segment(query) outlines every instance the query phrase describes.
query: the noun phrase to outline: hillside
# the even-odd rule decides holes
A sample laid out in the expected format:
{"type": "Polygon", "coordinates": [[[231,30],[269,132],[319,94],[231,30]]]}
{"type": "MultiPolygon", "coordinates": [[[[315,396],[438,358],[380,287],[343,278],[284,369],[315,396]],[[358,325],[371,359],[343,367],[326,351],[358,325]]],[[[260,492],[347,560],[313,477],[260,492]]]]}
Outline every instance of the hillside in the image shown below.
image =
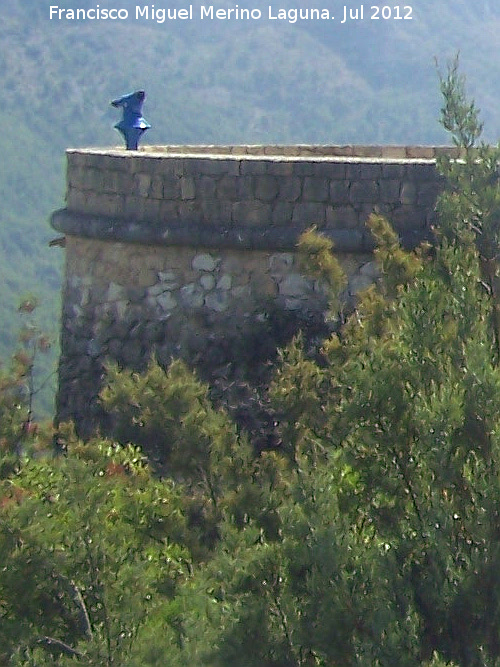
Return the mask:
{"type": "MultiPolygon", "coordinates": [[[[463,72],[469,73],[470,89],[481,108],[493,140],[500,134],[497,91],[490,83],[498,78],[500,10],[486,0],[468,4],[463,0],[446,0],[437,5],[429,0],[420,0],[412,5],[412,20],[372,20],[370,6],[366,4],[363,22],[268,20],[268,4],[258,0],[245,7],[262,10],[261,20],[208,21],[199,19],[200,2],[193,3],[194,20],[165,21],[134,19],[136,3],[129,0],[100,2],[100,7],[128,9],[131,18],[123,21],[49,20],[50,0],[13,0],[0,8],[0,87],[3,92],[3,114],[15,123],[0,135],[0,194],[2,205],[0,216],[1,277],[2,281],[0,358],[12,347],[16,326],[15,308],[20,295],[30,290],[42,297],[45,324],[56,334],[59,303],[61,253],[46,246],[53,234],[46,221],[51,210],[64,204],[64,149],[68,146],[119,144],[120,139],[113,127],[118,115],[109,105],[109,99],[140,86],[148,92],[144,113],[153,126],[146,139],[152,143],[216,142],[405,143],[442,143],[447,141],[436,121],[440,103],[434,57],[442,64],[460,49],[463,72]]],[[[343,4],[312,0],[308,7],[328,8],[332,14],[343,15],[343,4]]],[[[217,2],[213,8],[236,8],[237,3],[217,2]]],[[[93,8],[96,3],[80,0],[79,8],[93,8]]],[[[72,8],[76,3],[66,0],[57,6],[72,8]]],[[[278,7],[293,8],[292,2],[282,2],[278,7]]],[[[185,8],[186,2],[168,5],[185,8]]]]}

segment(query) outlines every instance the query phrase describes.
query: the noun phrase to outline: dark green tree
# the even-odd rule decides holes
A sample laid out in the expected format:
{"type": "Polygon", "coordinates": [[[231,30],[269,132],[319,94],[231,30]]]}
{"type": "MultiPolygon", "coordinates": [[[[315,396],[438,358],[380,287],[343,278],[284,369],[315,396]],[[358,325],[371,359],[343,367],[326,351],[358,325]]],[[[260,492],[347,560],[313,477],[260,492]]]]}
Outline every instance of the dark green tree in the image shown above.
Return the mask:
{"type": "Polygon", "coordinates": [[[99,440],[84,444],[67,434],[69,454],[54,458],[27,460],[16,475],[2,483],[0,505],[1,520],[0,537],[1,562],[6,564],[0,575],[0,654],[5,664],[54,665],[77,656],[82,664],[95,665],[128,664],[127,658],[150,615],[159,614],[164,621],[165,642],[178,643],[181,629],[177,624],[176,591],[182,579],[189,576],[190,566],[189,536],[181,509],[180,492],[171,483],[154,480],[138,449],[124,448],[99,440]]]}
{"type": "MultiPolygon", "coordinates": [[[[207,664],[281,667],[309,665],[459,665],[465,667],[494,666],[500,662],[499,623],[500,619],[499,554],[500,387],[496,287],[498,250],[497,233],[497,150],[477,143],[481,128],[474,105],[467,102],[462,79],[454,62],[441,82],[444,95],[443,123],[452,133],[459,158],[440,162],[447,185],[438,207],[440,228],[434,249],[425,245],[410,253],[402,249],[388,222],[375,215],[369,224],[377,243],[376,257],[381,271],[380,282],[365,292],[347,323],[324,343],[321,363],[307,357],[298,340],[284,352],[271,392],[282,419],[283,453],[276,453],[272,462],[279,483],[266,489],[269,498],[276,498],[277,539],[269,540],[254,520],[236,532],[230,516],[223,530],[222,550],[205,571],[217,581],[213,604],[219,638],[207,664]]],[[[323,247],[310,234],[304,243],[309,247],[323,247]]]]}

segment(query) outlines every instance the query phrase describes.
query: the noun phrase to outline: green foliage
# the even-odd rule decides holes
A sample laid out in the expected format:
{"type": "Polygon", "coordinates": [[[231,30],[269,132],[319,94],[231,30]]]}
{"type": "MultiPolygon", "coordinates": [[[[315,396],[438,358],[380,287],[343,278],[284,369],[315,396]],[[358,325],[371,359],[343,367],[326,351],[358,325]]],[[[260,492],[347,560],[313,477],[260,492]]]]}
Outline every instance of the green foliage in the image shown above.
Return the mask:
{"type": "Polygon", "coordinates": [[[224,412],[214,409],[208,397],[208,387],[200,382],[181,360],[174,361],[165,371],[153,358],[144,374],[119,369],[116,365],[109,365],[107,383],[101,393],[102,404],[114,419],[113,434],[123,443],[131,442],[142,447],[156,465],[157,472],[183,483],[189,491],[185,497],[185,508],[193,535],[192,549],[198,558],[204,558],[217,541],[220,523],[225,509],[241,518],[247,510],[241,509],[242,497],[256,495],[249,478],[253,465],[251,450],[244,437],[237,434],[235,427],[224,412]]]}
{"type": "Polygon", "coordinates": [[[43,427],[34,421],[34,406],[37,395],[43,386],[38,367],[40,359],[49,352],[51,347],[49,339],[40,329],[36,321],[37,300],[33,297],[25,297],[18,307],[22,322],[18,337],[18,346],[11,359],[9,369],[0,369],[0,449],[2,456],[0,467],[0,478],[7,476],[15,469],[21,456],[35,451],[41,446],[39,435],[43,437],[42,433],[43,427]]]}
{"type": "MultiPolygon", "coordinates": [[[[115,364],[108,365],[107,385],[101,390],[101,399],[104,407],[114,419],[113,433],[121,442],[132,442],[141,446],[154,460],[158,460],[173,478],[186,480],[195,485],[205,481],[213,490],[214,495],[218,495],[218,483],[209,474],[212,461],[229,462],[229,457],[234,454],[239,443],[234,426],[223,412],[214,409],[209,399],[207,386],[201,383],[182,361],[176,360],[165,370],[153,359],[143,374],[121,369],[115,364]]],[[[242,442],[240,452],[246,451],[242,442]]]]}
{"type": "Polygon", "coordinates": [[[454,144],[466,153],[474,147],[483,130],[483,124],[479,119],[479,113],[474,101],[468,102],[465,89],[465,78],[459,71],[459,60],[458,55],[448,66],[446,76],[440,73],[440,87],[443,100],[443,106],[441,110],[441,123],[446,131],[451,133],[454,144]]]}
{"type": "Polygon", "coordinates": [[[1,509],[0,550],[3,562],[9,562],[0,579],[1,614],[0,643],[4,655],[30,656],[38,664],[53,664],[49,649],[37,648],[46,636],[53,639],[52,646],[61,641],[84,656],[83,664],[96,665],[123,663],[150,614],[160,613],[165,621],[176,616],[174,599],[178,584],[188,573],[189,551],[183,546],[186,528],[180,505],[179,494],[170,483],[154,481],[139,452],[131,448],[120,448],[105,441],[82,444],[68,436],[68,457],[26,462],[17,474],[4,482],[1,491],[1,509]]]}
{"type": "Polygon", "coordinates": [[[500,242],[500,183],[498,175],[498,166],[500,159],[500,145],[491,147],[483,143],[478,144],[482,131],[482,124],[479,120],[479,112],[474,103],[467,102],[464,78],[458,72],[458,57],[448,67],[447,77],[441,76],[441,87],[446,100],[442,112],[443,125],[452,135],[453,142],[461,149],[461,160],[454,160],[443,157],[440,161],[440,167],[449,185],[438,206],[441,224],[441,232],[446,240],[467,245],[474,244],[478,252],[481,268],[481,280],[490,297],[490,316],[495,338],[497,360],[500,360],[500,298],[498,265],[500,242]]]}
{"type": "Polygon", "coordinates": [[[316,228],[313,227],[302,234],[297,245],[300,265],[303,271],[317,280],[328,290],[332,301],[329,305],[331,310],[333,311],[338,301],[338,295],[347,282],[346,277],[337,259],[333,254],[333,242],[316,232],[316,228]]]}

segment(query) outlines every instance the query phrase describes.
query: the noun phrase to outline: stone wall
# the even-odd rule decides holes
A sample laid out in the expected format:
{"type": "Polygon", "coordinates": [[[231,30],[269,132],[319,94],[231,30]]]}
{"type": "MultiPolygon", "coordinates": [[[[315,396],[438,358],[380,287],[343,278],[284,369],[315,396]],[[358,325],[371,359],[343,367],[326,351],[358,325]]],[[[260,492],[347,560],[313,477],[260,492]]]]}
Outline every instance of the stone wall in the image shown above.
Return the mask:
{"type": "Polygon", "coordinates": [[[313,225],[332,239],[349,278],[346,299],[375,279],[375,269],[369,253],[374,246],[364,223],[374,209],[390,218],[406,244],[412,245],[427,236],[434,217],[434,203],[442,184],[435,167],[436,155],[453,149],[422,147],[220,146],[216,147],[150,147],[137,152],[118,150],[68,150],[67,207],[52,214],[52,226],[66,235],[66,269],[63,302],[58,410],[59,419],[73,418],[81,430],[99,420],[98,393],[106,360],[111,358],[128,367],[143,368],[154,351],[162,363],[181,355],[195,365],[218,369],[236,365],[273,352],[267,347],[268,321],[281,313],[284,332],[317,321],[327,306],[322,287],[301,274],[294,248],[301,233],[313,225]]]}

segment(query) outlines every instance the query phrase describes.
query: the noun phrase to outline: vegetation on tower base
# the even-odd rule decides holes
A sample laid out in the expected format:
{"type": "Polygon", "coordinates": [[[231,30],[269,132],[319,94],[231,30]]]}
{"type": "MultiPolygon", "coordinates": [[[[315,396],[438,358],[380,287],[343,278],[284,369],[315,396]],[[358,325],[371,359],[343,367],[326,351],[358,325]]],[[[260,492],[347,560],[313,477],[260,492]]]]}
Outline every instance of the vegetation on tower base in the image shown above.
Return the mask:
{"type": "MultiPolygon", "coordinates": [[[[337,332],[324,340],[319,358],[307,354],[299,336],[283,350],[269,389],[281,445],[257,454],[224,411],[213,407],[206,387],[179,361],[166,370],[153,362],[144,375],[111,368],[102,401],[114,416],[117,439],[132,438],[134,445],[121,445],[98,436],[83,446],[67,426],[56,434],[53,456],[37,454],[51,442],[49,433],[23,430],[23,448],[18,448],[18,428],[2,430],[2,476],[0,494],[0,555],[5,565],[0,573],[0,665],[194,665],[262,667],[359,666],[495,667],[500,663],[500,551],[497,544],[500,531],[500,374],[498,348],[497,230],[500,208],[496,150],[477,145],[480,129],[475,107],[466,101],[461,78],[454,63],[441,81],[444,94],[443,121],[465,153],[463,161],[442,164],[451,185],[438,204],[441,224],[436,247],[422,246],[415,253],[403,250],[389,224],[377,215],[370,222],[382,277],[361,296],[355,311],[337,332]],[[143,452],[163,457],[162,478],[152,474],[143,452]]],[[[311,233],[302,241],[318,272],[338,285],[338,271],[327,247],[311,233]]],[[[0,407],[7,417],[22,412],[22,401],[12,405],[9,385],[0,385],[0,407]]]]}

